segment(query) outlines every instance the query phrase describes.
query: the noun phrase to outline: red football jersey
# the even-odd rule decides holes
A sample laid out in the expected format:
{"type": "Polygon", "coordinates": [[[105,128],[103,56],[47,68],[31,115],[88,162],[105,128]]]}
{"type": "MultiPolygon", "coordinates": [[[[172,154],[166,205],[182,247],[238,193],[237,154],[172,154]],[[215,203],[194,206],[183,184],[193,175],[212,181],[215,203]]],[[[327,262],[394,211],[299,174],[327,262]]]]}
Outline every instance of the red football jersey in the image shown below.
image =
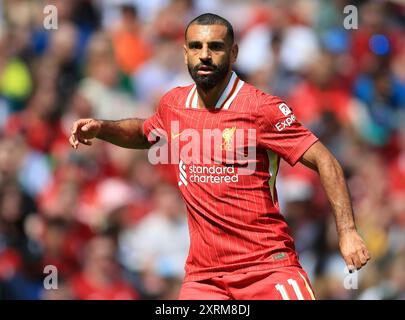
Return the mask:
{"type": "Polygon", "coordinates": [[[291,110],[281,99],[263,92],[241,80],[233,73],[229,83],[214,108],[199,108],[196,86],[178,87],[165,94],[161,101],[155,114],[144,122],[144,133],[152,143],[156,140],[156,136],[162,137],[149,151],[149,157],[156,161],[169,161],[176,172],[179,186],[187,207],[190,237],[190,248],[185,267],[186,274],[185,281],[196,281],[230,273],[240,273],[290,265],[299,265],[294,243],[284,218],[279,211],[275,182],[281,156],[291,165],[295,164],[303,154],[317,139],[313,134],[299,123],[291,110]],[[168,152],[169,157],[161,156],[168,152]]]}

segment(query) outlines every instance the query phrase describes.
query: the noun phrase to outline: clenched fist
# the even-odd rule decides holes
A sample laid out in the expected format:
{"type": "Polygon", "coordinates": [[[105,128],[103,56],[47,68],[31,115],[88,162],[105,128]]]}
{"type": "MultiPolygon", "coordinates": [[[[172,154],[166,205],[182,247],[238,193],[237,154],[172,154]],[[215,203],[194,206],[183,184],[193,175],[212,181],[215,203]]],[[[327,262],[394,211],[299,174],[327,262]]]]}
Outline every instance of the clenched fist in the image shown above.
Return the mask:
{"type": "Polygon", "coordinates": [[[348,268],[351,273],[356,269],[358,270],[366,264],[369,259],[370,261],[370,255],[363,240],[357,232],[358,231],[352,230],[354,231],[349,231],[344,234],[340,236],[339,243],[340,250],[348,268]]]}

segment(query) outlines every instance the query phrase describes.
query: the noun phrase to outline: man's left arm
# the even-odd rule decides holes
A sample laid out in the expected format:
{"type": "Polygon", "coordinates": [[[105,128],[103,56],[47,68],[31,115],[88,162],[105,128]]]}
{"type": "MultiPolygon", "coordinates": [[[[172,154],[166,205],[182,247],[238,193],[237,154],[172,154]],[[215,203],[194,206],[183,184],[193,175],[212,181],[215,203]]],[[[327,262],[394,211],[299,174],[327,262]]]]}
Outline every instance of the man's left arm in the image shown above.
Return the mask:
{"type": "Polygon", "coordinates": [[[301,163],[318,172],[323,186],[334,213],[339,240],[339,245],[341,253],[350,271],[353,271],[355,268],[359,269],[366,264],[370,257],[369,253],[363,240],[356,230],[352,206],[346,182],[344,176],[342,168],[336,159],[326,147],[322,143],[318,141],[311,146],[303,155],[300,159],[301,163]]]}

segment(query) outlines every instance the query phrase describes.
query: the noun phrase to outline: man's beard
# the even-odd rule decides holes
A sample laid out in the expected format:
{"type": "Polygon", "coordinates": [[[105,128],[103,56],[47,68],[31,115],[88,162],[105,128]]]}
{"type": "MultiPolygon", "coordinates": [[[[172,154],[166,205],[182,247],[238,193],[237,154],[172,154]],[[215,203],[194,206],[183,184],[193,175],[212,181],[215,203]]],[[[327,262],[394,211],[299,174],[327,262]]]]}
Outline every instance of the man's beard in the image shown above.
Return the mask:
{"type": "Polygon", "coordinates": [[[189,64],[187,65],[190,75],[197,85],[204,90],[209,90],[215,87],[224,80],[230,68],[230,63],[226,62],[222,64],[215,65],[210,62],[200,63],[194,66],[194,67],[189,64]],[[213,69],[211,74],[203,75],[198,74],[199,69],[201,66],[205,66],[209,67],[213,69]]]}

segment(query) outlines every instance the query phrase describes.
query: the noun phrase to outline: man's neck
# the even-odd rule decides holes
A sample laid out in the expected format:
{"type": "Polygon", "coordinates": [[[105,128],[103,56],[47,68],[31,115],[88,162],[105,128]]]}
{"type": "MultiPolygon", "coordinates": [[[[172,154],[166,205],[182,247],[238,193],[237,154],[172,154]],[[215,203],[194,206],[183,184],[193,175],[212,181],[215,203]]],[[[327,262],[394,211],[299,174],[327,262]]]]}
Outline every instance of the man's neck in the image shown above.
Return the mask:
{"type": "Polygon", "coordinates": [[[216,103],[217,103],[228,84],[230,80],[232,75],[232,71],[230,71],[227,75],[222,82],[213,88],[208,90],[203,90],[201,87],[197,86],[198,98],[198,107],[201,108],[209,108],[207,109],[215,108],[216,103]]]}

